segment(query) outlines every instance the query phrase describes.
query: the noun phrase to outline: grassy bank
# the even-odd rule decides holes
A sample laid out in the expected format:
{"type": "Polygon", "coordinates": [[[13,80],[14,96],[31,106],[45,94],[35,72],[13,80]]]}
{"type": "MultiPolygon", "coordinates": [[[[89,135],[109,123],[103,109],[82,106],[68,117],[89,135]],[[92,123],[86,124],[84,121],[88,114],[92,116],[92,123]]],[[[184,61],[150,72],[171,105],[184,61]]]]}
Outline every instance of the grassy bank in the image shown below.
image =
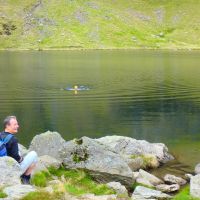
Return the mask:
{"type": "Polygon", "coordinates": [[[44,199],[49,200],[62,199],[63,196],[67,194],[74,196],[79,196],[84,194],[91,193],[97,195],[99,195],[114,194],[115,192],[107,187],[106,185],[97,183],[90,177],[90,175],[85,172],[81,170],[71,170],[59,169],[49,168],[48,172],[44,171],[36,174],[35,175],[32,179],[32,184],[40,188],[40,190],[35,192],[30,193],[21,200],[40,200],[44,199]],[[51,186],[53,190],[49,193],[44,189],[48,186],[51,186]]]}
{"type": "Polygon", "coordinates": [[[158,0],[129,0],[125,1],[121,0],[104,0],[100,1],[94,0],[90,1],[86,0],[54,0],[50,1],[46,0],[29,0],[25,1],[13,0],[1,1],[0,30],[0,49],[92,49],[127,49],[131,48],[176,49],[200,49],[200,40],[199,36],[200,32],[199,19],[198,13],[200,6],[200,1],[196,0],[175,0],[171,1],[165,0],[162,1],[158,0]]]}

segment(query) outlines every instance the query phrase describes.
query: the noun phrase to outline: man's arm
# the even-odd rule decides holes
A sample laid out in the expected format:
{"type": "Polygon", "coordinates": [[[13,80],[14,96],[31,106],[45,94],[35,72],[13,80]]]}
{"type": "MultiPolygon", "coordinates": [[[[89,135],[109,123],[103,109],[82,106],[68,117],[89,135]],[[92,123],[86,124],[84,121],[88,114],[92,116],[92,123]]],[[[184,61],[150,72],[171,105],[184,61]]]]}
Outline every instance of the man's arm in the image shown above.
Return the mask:
{"type": "Polygon", "coordinates": [[[8,157],[9,156],[13,158],[18,162],[20,163],[23,159],[24,158],[19,155],[18,143],[17,139],[13,136],[9,142],[8,142],[6,146],[7,150],[8,157]]]}

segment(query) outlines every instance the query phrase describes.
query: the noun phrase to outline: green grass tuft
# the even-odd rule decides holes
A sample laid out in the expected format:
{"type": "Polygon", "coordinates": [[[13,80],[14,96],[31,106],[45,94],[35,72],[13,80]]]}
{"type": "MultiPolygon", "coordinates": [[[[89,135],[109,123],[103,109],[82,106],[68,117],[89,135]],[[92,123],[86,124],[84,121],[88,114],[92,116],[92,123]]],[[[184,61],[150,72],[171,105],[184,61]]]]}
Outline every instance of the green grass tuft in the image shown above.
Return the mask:
{"type": "Polygon", "coordinates": [[[61,199],[62,194],[57,193],[51,194],[47,193],[49,192],[38,191],[36,192],[31,192],[20,200],[57,200],[61,199]]]}
{"type": "Polygon", "coordinates": [[[195,198],[190,196],[190,189],[189,185],[185,187],[176,195],[175,196],[173,199],[174,200],[200,200],[200,198],[195,198]]]}
{"type": "Polygon", "coordinates": [[[39,187],[46,187],[47,185],[47,177],[46,172],[41,172],[36,174],[32,177],[31,182],[32,184],[39,187]]]}

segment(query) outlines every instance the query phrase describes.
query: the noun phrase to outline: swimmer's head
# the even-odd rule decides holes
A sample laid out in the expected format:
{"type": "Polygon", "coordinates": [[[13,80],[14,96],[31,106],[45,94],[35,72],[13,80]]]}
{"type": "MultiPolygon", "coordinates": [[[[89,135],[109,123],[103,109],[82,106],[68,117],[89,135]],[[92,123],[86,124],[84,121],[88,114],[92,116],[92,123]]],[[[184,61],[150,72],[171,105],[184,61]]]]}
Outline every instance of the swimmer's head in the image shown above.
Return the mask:
{"type": "Polygon", "coordinates": [[[76,84],[74,87],[75,90],[79,88],[78,87],[76,84]]]}

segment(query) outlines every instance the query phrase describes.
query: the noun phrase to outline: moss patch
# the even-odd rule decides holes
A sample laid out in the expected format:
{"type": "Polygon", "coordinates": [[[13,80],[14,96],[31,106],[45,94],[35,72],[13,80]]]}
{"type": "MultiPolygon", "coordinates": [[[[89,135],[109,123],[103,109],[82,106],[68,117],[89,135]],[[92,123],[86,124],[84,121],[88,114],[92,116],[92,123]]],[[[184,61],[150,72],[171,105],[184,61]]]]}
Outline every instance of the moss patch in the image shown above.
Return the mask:
{"type": "Polygon", "coordinates": [[[132,160],[133,159],[140,158],[143,160],[143,163],[141,167],[144,169],[151,168],[157,168],[159,164],[155,156],[148,154],[144,155],[131,155],[132,160]]]}
{"type": "Polygon", "coordinates": [[[2,190],[1,188],[0,190],[0,198],[6,198],[7,197],[7,193],[6,195],[2,190]]]}

